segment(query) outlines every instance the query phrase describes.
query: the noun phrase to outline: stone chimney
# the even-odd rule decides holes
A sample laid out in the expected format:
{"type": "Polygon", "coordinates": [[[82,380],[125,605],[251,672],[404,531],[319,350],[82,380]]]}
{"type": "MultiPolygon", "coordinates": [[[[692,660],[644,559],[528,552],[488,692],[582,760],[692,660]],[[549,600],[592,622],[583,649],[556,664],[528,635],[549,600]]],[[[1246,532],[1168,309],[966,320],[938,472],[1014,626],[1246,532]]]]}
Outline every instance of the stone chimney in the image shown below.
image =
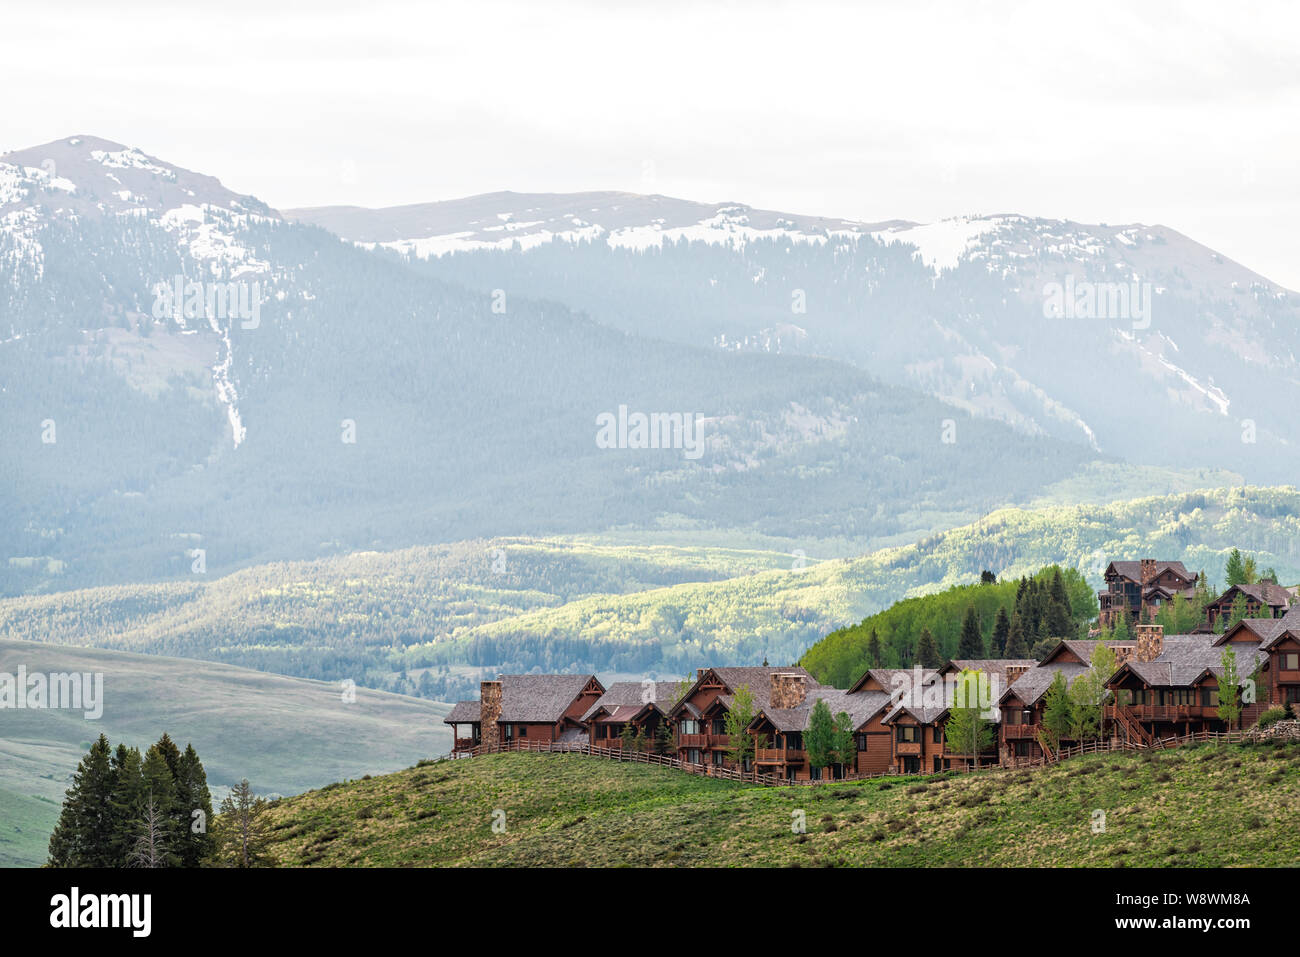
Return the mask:
{"type": "Polygon", "coordinates": [[[775,709],[785,709],[796,708],[804,702],[807,693],[806,676],[802,674],[773,672],[771,675],[770,700],[771,707],[775,709]]]}
{"type": "Polygon", "coordinates": [[[1030,670],[1030,666],[1024,665],[1009,665],[1006,669],[1006,680],[1008,687],[1020,677],[1030,670]]]}
{"type": "Polygon", "coordinates": [[[497,747],[500,743],[500,732],[498,722],[501,713],[502,697],[502,681],[481,681],[480,702],[481,741],[484,747],[489,749],[497,747]]]}
{"type": "Polygon", "coordinates": [[[1136,628],[1136,642],[1134,658],[1137,662],[1150,662],[1160,655],[1163,649],[1163,625],[1139,624],[1136,628]]]}
{"type": "Polygon", "coordinates": [[[1157,562],[1153,559],[1142,559],[1140,562],[1140,582],[1144,587],[1155,581],[1156,575],[1156,570],[1157,562]]]}
{"type": "MultiPolygon", "coordinates": [[[[1115,657],[1115,662],[1117,667],[1122,665],[1134,657],[1134,645],[1123,644],[1125,645],[1112,645],[1111,649],[1115,657]]],[[[1145,628],[1151,626],[1141,626],[1145,628]]]]}

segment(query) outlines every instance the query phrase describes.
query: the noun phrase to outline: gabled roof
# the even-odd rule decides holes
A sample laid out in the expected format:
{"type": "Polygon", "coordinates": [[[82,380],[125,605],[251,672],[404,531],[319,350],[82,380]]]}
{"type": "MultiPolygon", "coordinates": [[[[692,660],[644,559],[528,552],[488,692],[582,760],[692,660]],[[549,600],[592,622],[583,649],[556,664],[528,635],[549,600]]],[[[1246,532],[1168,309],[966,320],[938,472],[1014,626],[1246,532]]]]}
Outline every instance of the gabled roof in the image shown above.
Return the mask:
{"type": "Polygon", "coordinates": [[[597,680],[593,674],[577,675],[552,674],[548,675],[501,675],[501,713],[498,720],[502,722],[560,722],[563,714],[590,683],[597,680]]]}
{"type": "Polygon", "coordinates": [[[1226,603],[1230,605],[1238,592],[1264,605],[1274,607],[1289,608],[1292,602],[1296,599],[1296,595],[1289,589],[1271,582],[1259,582],[1261,583],[1233,585],[1214,600],[1213,604],[1226,603]]]}
{"type": "Polygon", "coordinates": [[[1232,642],[1234,637],[1244,631],[1254,636],[1262,645],[1268,645],[1289,628],[1285,618],[1247,618],[1241,620],[1235,625],[1228,629],[1221,635],[1214,635],[1213,645],[1222,646],[1232,642]]]}
{"type": "Polygon", "coordinates": [[[680,710],[699,716],[698,710],[687,701],[710,675],[720,681],[726,690],[724,694],[731,696],[742,687],[748,687],[751,694],[756,712],[770,706],[771,677],[775,674],[794,674],[803,676],[808,692],[822,688],[804,668],[797,666],[780,667],[757,666],[749,667],[700,668],[698,677],[687,692],[673,707],[669,713],[673,714],[680,710]]]}
{"type": "Polygon", "coordinates": [[[781,709],[765,708],[759,709],[751,727],[765,717],[781,733],[807,730],[813,709],[818,700],[824,700],[833,717],[843,712],[849,714],[854,730],[858,729],[891,703],[891,695],[886,692],[866,692],[852,693],[836,689],[818,687],[811,690],[803,703],[797,708],[781,709]]]}
{"type": "Polygon", "coordinates": [[[894,676],[901,674],[911,674],[914,669],[902,668],[869,668],[849,687],[848,693],[858,693],[870,678],[874,678],[886,690],[894,688],[894,676]]]}
{"type": "Polygon", "coordinates": [[[604,708],[608,714],[620,706],[635,706],[638,711],[646,704],[653,704],[661,711],[667,711],[676,701],[677,681],[653,681],[637,682],[613,682],[580,719],[584,722],[591,720],[597,710],[604,708]]]}
{"type": "Polygon", "coordinates": [[[940,675],[947,675],[954,672],[969,671],[981,672],[991,677],[996,676],[1001,686],[1005,686],[1007,681],[1007,673],[1009,668],[1031,668],[1038,664],[1037,659],[952,659],[944,667],[939,670],[940,675]]]}
{"type": "MultiPolygon", "coordinates": [[[[1107,576],[1113,572],[1118,575],[1132,581],[1140,582],[1142,563],[1139,559],[1132,561],[1115,561],[1110,563],[1103,577],[1107,576]]],[[[1171,570],[1186,580],[1195,582],[1195,576],[1189,573],[1181,561],[1159,561],[1155,562],[1154,574],[1157,577],[1171,570]]]]}
{"type": "MultiPolygon", "coordinates": [[[[1027,707],[1031,707],[1046,694],[1054,680],[1057,671],[1063,673],[1068,688],[1081,675],[1089,671],[1089,665],[1072,662],[1046,661],[1035,666],[1010,685],[1000,698],[1000,703],[1014,696],[1027,707]]],[[[1088,642],[1094,646],[1100,642],[1088,642]]]]}
{"type": "Polygon", "coordinates": [[[481,717],[481,701],[459,701],[451,710],[443,720],[443,723],[452,724],[466,724],[479,722],[481,717]]]}
{"type": "MultiPolygon", "coordinates": [[[[1099,645],[1103,644],[1103,639],[1063,639],[1047,654],[1039,664],[1044,665],[1053,663],[1063,650],[1068,650],[1087,664],[1091,664],[1092,657],[1099,645]]],[[[1104,640],[1105,644],[1112,649],[1131,647],[1136,644],[1136,638],[1125,640],[1104,640]]]]}
{"type": "MultiPolygon", "coordinates": [[[[1126,661],[1109,680],[1114,681],[1126,672],[1134,674],[1146,684],[1153,687],[1190,687],[1208,673],[1221,677],[1223,648],[1212,641],[1213,635],[1196,634],[1165,636],[1161,653],[1151,662],[1126,661]]],[[[1259,642],[1237,642],[1232,645],[1237,657],[1237,670],[1239,677],[1251,674],[1267,657],[1261,650],[1259,642]]]]}

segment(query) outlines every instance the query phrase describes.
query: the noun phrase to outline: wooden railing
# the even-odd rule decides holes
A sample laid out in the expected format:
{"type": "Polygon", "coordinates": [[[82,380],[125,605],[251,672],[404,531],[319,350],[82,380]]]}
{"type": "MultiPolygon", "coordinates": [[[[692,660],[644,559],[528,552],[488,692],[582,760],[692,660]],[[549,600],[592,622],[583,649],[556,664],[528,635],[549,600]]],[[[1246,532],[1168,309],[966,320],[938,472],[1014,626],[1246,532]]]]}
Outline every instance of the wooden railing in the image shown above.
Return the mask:
{"type": "Polygon", "coordinates": [[[760,763],[785,763],[802,764],[806,759],[806,751],[795,749],[769,748],[762,748],[755,751],[755,762],[760,763]]]}
{"type": "Polygon", "coordinates": [[[1033,724],[1026,723],[1022,724],[1004,724],[1003,726],[1005,737],[1010,740],[1019,739],[1031,739],[1035,737],[1037,725],[1033,724]]]}

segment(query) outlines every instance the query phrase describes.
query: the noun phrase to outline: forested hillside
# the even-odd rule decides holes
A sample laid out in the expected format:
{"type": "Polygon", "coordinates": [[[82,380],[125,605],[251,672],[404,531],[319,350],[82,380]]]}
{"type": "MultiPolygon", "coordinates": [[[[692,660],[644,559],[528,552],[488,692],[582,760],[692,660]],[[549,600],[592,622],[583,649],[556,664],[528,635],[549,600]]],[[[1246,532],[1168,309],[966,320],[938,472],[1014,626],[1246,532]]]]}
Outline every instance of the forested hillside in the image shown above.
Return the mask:
{"type": "MultiPolygon", "coordinates": [[[[1179,560],[1216,578],[1234,546],[1254,555],[1260,568],[1274,567],[1285,583],[1300,580],[1300,491],[1248,488],[1141,499],[1112,505],[1000,510],[979,521],[909,545],[884,549],[857,558],[824,560],[812,546],[803,555],[767,550],[648,545],[633,537],[623,541],[504,539],[385,553],[362,553],[314,562],[270,564],[207,582],[103,588],[0,600],[0,636],[190,656],[310,677],[339,678],[446,699],[471,689],[482,670],[636,672],[672,678],[707,664],[793,663],[808,652],[820,673],[843,684],[863,654],[851,625],[904,599],[977,583],[985,569],[1010,582],[1057,563],[1064,569],[1074,616],[1089,614],[1075,570],[1095,589],[1108,560],[1150,557],[1179,560]],[[847,634],[809,652],[825,636],[847,627],[847,634]]],[[[930,624],[942,642],[951,642],[952,621],[945,613],[930,624]]],[[[908,634],[900,631],[892,656],[886,664],[902,662],[908,634]]],[[[997,611],[990,602],[980,621],[986,641],[997,611]]]]}

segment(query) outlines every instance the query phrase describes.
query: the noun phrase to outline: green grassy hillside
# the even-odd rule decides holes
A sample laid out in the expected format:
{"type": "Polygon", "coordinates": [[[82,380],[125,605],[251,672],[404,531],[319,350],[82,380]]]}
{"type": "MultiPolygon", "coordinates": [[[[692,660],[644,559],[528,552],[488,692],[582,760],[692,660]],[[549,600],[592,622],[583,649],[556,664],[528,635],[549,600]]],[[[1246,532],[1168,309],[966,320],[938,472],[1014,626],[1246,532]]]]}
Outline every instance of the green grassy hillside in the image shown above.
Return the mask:
{"type": "Polygon", "coordinates": [[[905,598],[976,581],[982,568],[1014,577],[1057,563],[1079,569],[1096,586],[1107,559],[1151,556],[1185,561],[1191,569],[1221,570],[1228,550],[1239,546],[1292,582],[1300,577],[1300,491],[1289,487],[1215,490],[1097,505],[1004,509],[919,542],[884,549],[856,558],[831,558],[813,540],[784,552],[758,545],[715,548],[676,535],[670,542],[645,540],[507,539],[255,567],[214,581],[95,589],[0,601],[0,636],[206,658],[276,672],[390,687],[398,673],[433,669],[423,694],[447,700],[470,692],[478,677],[454,669],[612,671],[677,675],[706,663],[792,662],[826,635],[905,598]]]}
{"type": "Polygon", "coordinates": [[[1300,832],[1290,825],[1300,806],[1300,745],[1192,746],[1178,751],[1090,756],[1045,769],[873,780],[811,787],[764,788],[685,775],[668,769],[575,756],[514,754],[427,764],[371,780],[351,781],[279,801],[271,809],[275,856],[282,865],[353,866],[711,866],[1290,866],[1300,854],[1300,832]],[[792,832],[793,815],[803,811],[807,834],[792,832]],[[496,811],[504,811],[505,833],[492,831],[496,811]],[[1104,832],[1093,833],[1097,810],[1104,812],[1104,832]]]}
{"type": "Polygon", "coordinates": [[[79,710],[4,710],[0,721],[0,867],[43,863],[48,839],[71,776],[91,740],[103,732],[113,741],[146,747],[166,731],[182,745],[191,741],[204,761],[209,783],[217,796],[246,776],[260,793],[291,794],[349,776],[395,770],[421,758],[449,751],[451,736],[441,721],[447,706],[380,692],[357,690],[355,703],[344,703],[339,685],[267,674],[224,665],[189,660],[0,640],[0,672],[13,674],[23,665],[29,674],[78,671],[103,674],[103,715],[88,721],[79,710]]]}

